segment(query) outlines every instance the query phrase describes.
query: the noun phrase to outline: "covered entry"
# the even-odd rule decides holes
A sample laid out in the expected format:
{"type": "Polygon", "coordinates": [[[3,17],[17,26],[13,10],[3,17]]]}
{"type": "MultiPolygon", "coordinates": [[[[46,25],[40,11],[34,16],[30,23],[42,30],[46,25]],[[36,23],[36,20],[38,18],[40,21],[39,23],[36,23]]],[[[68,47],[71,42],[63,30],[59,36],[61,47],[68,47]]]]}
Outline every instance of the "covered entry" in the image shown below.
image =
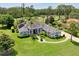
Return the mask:
{"type": "Polygon", "coordinates": [[[38,34],[38,30],[37,29],[33,29],[33,34],[38,34]]]}

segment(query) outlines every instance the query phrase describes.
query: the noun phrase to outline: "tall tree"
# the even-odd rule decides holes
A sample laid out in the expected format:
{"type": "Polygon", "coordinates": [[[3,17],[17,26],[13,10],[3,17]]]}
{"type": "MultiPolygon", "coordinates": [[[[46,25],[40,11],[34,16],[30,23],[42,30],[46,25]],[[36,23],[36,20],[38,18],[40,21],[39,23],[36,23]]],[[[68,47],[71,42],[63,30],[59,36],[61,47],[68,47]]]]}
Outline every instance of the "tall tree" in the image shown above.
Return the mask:
{"type": "Polygon", "coordinates": [[[77,29],[76,31],[77,27],[76,29],[76,23],[74,22],[73,21],[70,25],[71,30],[71,34],[75,35],[76,37],[77,35],[77,29]]]}
{"type": "Polygon", "coordinates": [[[50,15],[52,14],[52,6],[49,6],[47,9],[47,14],[50,15]]]}
{"type": "Polygon", "coordinates": [[[12,25],[13,27],[14,19],[11,15],[7,14],[5,15],[1,15],[1,19],[0,17],[1,21],[1,24],[3,24],[7,25],[7,28],[11,28],[12,25]]]}
{"type": "Polygon", "coordinates": [[[67,17],[68,19],[69,15],[73,9],[74,9],[76,8],[71,5],[59,5],[57,6],[59,18],[60,20],[60,15],[65,15],[66,19],[67,17]]]}
{"type": "Polygon", "coordinates": [[[25,5],[26,4],[22,3],[22,16],[26,15],[25,14],[25,5]]]}

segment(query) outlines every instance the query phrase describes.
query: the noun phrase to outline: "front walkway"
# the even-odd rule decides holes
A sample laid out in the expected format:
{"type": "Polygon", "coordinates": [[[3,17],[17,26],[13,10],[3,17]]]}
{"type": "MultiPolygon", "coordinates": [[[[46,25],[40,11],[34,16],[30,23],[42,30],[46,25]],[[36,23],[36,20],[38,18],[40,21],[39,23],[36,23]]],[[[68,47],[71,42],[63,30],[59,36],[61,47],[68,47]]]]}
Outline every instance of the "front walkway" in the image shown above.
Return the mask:
{"type": "Polygon", "coordinates": [[[42,42],[40,36],[37,36],[38,40],[38,42],[43,43],[61,43],[65,42],[70,38],[67,38],[64,40],[56,42],[45,41],[45,40],[44,38],[42,42]]]}
{"type": "Polygon", "coordinates": [[[38,42],[43,43],[47,42],[43,39],[42,40],[43,40],[42,42],[40,37],[41,36],[36,35],[38,39],[38,42]]]}

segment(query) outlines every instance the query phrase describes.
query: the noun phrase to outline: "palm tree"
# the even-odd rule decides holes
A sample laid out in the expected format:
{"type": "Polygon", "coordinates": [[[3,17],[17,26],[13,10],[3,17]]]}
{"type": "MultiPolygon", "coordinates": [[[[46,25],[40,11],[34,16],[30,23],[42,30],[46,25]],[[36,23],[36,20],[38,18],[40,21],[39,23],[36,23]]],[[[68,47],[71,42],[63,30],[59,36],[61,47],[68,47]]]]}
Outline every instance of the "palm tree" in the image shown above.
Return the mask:
{"type": "Polygon", "coordinates": [[[26,4],[22,3],[22,17],[24,17],[25,11],[25,5],[26,4]]]}

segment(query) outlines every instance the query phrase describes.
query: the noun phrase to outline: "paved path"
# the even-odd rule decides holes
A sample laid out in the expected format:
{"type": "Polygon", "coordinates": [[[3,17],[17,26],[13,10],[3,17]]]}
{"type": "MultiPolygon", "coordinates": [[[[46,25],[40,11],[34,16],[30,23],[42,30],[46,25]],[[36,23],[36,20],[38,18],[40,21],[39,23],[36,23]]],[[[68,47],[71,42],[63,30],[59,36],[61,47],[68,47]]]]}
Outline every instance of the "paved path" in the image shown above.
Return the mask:
{"type": "Polygon", "coordinates": [[[43,39],[43,41],[42,42],[40,36],[37,35],[38,41],[38,42],[43,43],[47,42],[43,39]]]}
{"type": "Polygon", "coordinates": [[[64,40],[56,42],[51,42],[47,41],[46,42],[44,38],[42,42],[40,39],[41,39],[40,36],[37,36],[39,42],[42,43],[62,43],[68,40],[68,38],[67,38],[64,40]]]}
{"type": "Polygon", "coordinates": [[[72,37],[72,41],[74,41],[78,43],[79,43],[79,38],[76,37],[70,34],[63,31],[61,31],[61,34],[65,34],[66,38],[67,38],[71,39],[72,37]]]}

